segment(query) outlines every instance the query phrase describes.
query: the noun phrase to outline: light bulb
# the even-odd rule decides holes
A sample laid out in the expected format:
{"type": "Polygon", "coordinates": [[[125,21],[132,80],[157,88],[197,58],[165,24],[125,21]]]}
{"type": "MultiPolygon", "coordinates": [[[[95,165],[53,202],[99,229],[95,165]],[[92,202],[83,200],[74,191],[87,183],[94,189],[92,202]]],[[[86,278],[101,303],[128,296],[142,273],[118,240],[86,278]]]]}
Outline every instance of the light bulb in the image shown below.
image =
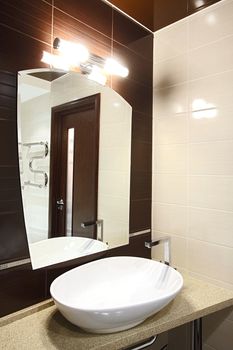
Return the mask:
{"type": "Polygon", "coordinates": [[[123,77],[127,77],[129,73],[129,72],[128,68],[125,67],[119,63],[115,60],[111,58],[108,58],[105,63],[104,69],[108,74],[115,75],[123,77]]]}
{"type": "Polygon", "coordinates": [[[64,70],[68,71],[70,67],[69,63],[64,57],[51,54],[49,52],[45,51],[43,51],[43,53],[41,61],[45,63],[50,65],[55,68],[64,70]]]}
{"type": "Polygon", "coordinates": [[[84,45],[71,42],[62,39],[56,38],[54,41],[54,48],[56,48],[65,56],[67,61],[72,65],[78,65],[83,62],[87,61],[90,55],[88,50],[84,45]]]}

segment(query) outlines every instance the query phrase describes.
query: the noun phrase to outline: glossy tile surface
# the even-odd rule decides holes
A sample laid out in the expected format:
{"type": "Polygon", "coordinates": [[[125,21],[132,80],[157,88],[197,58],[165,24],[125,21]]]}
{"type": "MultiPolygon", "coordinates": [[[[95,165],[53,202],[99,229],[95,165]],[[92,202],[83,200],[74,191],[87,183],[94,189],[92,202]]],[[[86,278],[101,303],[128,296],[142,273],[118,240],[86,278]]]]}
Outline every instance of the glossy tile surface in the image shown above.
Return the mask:
{"type": "Polygon", "coordinates": [[[47,3],[40,0],[33,1],[25,0],[19,1],[15,0],[9,1],[0,0],[0,16],[1,18],[0,23],[10,27],[15,30],[17,30],[24,34],[50,44],[51,40],[52,7],[47,3]]]}
{"type": "MultiPolygon", "coordinates": [[[[155,144],[166,145],[164,144],[169,144],[186,143],[187,139],[187,114],[181,114],[176,114],[168,116],[158,116],[154,122],[154,131],[153,129],[154,140],[155,144]]],[[[156,112],[156,105],[155,107],[155,114],[156,112]]]]}
{"type": "Polygon", "coordinates": [[[169,59],[164,60],[158,63],[155,62],[154,69],[154,78],[155,84],[153,85],[157,88],[164,88],[170,86],[181,84],[187,81],[187,56],[186,54],[182,54],[169,59]]]}
{"type": "Polygon", "coordinates": [[[209,44],[218,40],[225,36],[233,34],[233,5],[232,1],[223,1],[216,6],[208,8],[197,16],[192,17],[189,23],[189,33],[190,37],[189,44],[189,48],[193,49],[203,45],[209,44]]]}
{"type": "Polygon", "coordinates": [[[78,20],[99,31],[109,37],[111,37],[112,29],[112,9],[107,4],[102,1],[96,0],[78,0],[78,4],[76,0],[54,0],[54,6],[59,9],[78,20]]]}
{"type": "Polygon", "coordinates": [[[113,9],[113,39],[118,42],[139,53],[143,56],[151,60],[150,52],[153,48],[152,36],[147,30],[131,21],[123,14],[113,9]],[[124,28],[124,30],[121,29],[124,28]],[[146,40],[143,39],[146,38],[146,40]]]}
{"type": "Polygon", "coordinates": [[[197,11],[199,11],[205,8],[206,7],[211,5],[221,0],[188,0],[188,9],[189,13],[193,13],[197,11]]]}
{"type": "Polygon", "coordinates": [[[154,30],[157,30],[177,21],[183,18],[187,15],[187,0],[179,0],[179,2],[175,1],[165,0],[155,0],[154,3],[154,30]]]}
{"type": "Polygon", "coordinates": [[[187,178],[184,176],[175,175],[171,174],[157,174],[159,175],[154,174],[154,182],[153,193],[152,198],[154,198],[153,200],[158,202],[172,204],[182,205],[186,205],[187,201],[187,188],[186,184],[187,178]]]}
{"type": "Polygon", "coordinates": [[[158,172],[160,174],[169,174],[184,175],[186,174],[187,162],[187,148],[185,144],[179,144],[177,145],[158,145],[155,149],[154,155],[154,159],[153,163],[155,168],[154,167],[154,172],[158,172]]]}
{"type": "Polygon", "coordinates": [[[158,32],[155,32],[154,52],[155,54],[155,63],[181,55],[187,52],[187,41],[188,37],[187,36],[188,26],[187,21],[180,21],[174,26],[170,27],[166,27],[162,30],[158,32]]]}
{"type": "Polygon", "coordinates": [[[227,211],[221,211],[217,210],[189,207],[189,225],[188,230],[190,238],[197,239],[201,241],[211,242],[216,244],[228,246],[233,248],[232,236],[233,216],[231,212],[227,211]]]}
{"type": "Polygon", "coordinates": [[[86,46],[88,49],[90,51],[105,58],[111,56],[111,39],[98,31],[70,15],[59,10],[55,8],[54,11],[53,34],[53,38],[59,37],[72,42],[78,42],[86,46]]]}
{"type": "Polygon", "coordinates": [[[131,0],[126,1],[118,0],[111,0],[110,2],[114,5],[116,6],[126,13],[131,16],[144,25],[152,30],[153,30],[153,8],[154,0],[147,0],[146,2],[131,0]]]}
{"type": "MultiPolygon", "coordinates": [[[[174,243],[173,237],[185,239],[185,243],[177,239],[172,248],[173,252],[182,268],[203,279],[208,279],[219,285],[224,285],[233,290],[232,268],[233,264],[233,157],[233,88],[232,41],[233,35],[232,14],[233,4],[232,0],[215,1],[216,4],[199,12],[212,1],[189,1],[189,11],[198,13],[155,33],[155,47],[154,54],[155,68],[154,81],[153,166],[152,225],[153,232],[171,235],[174,243]],[[185,62],[180,59],[185,54],[187,58],[185,62]],[[182,248],[187,252],[182,255],[182,248]],[[186,81],[182,82],[186,75],[186,81]]],[[[232,320],[229,315],[220,320],[216,314],[212,319],[204,321],[204,337],[206,350],[219,350],[230,348],[232,343],[232,320]]]]}
{"type": "Polygon", "coordinates": [[[231,176],[233,173],[233,161],[232,157],[233,149],[233,141],[222,141],[218,142],[207,143],[191,144],[190,147],[190,175],[220,175],[231,176]]]}
{"type": "Polygon", "coordinates": [[[164,232],[180,236],[186,236],[187,230],[187,209],[185,206],[181,206],[170,204],[166,204],[155,202],[153,206],[153,222],[152,224],[155,231],[164,232]]]}
{"type": "Polygon", "coordinates": [[[201,241],[195,240],[188,240],[188,246],[187,251],[189,259],[188,260],[188,270],[198,273],[216,280],[221,280],[228,283],[232,284],[233,282],[232,268],[233,260],[233,248],[225,247],[220,246],[201,241]]]}
{"type": "Polygon", "coordinates": [[[136,80],[138,82],[147,86],[152,86],[153,72],[153,66],[152,62],[148,60],[142,55],[141,56],[141,51],[137,50],[136,52],[129,48],[125,46],[118,43],[114,41],[113,44],[113,57],[118,61],[129,69],[129,74],[128,78],[136,80]]]}

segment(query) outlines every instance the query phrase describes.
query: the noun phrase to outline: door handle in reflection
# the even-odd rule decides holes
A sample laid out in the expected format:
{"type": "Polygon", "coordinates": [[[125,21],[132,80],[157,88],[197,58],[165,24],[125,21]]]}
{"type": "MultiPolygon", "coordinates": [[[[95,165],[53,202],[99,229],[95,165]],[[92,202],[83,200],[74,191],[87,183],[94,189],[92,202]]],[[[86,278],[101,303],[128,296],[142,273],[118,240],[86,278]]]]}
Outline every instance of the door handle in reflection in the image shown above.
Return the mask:
{"type": "Polygon", "coordinates": [[[61,211],[64,209],[64,203],[63,199],[59,199],[61,200],[57,200],[56,204],[57,202],[57,209],[61,211]]]}

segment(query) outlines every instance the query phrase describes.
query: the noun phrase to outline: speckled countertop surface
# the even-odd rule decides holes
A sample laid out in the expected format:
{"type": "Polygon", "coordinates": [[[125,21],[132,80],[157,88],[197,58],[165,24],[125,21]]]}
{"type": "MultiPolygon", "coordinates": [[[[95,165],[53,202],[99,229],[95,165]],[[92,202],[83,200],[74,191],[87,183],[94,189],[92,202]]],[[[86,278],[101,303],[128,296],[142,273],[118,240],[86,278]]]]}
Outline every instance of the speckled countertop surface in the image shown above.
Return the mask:
{"type": "Polygon", "coordinates": [[[185,277],[184,287],[181,293],[166,307],[158,313],[148,319],[140,325],[127,331],[111,334],[102,335],[88,334],[71,324],[63,318],[51,301],[45,302],[30,308],[0,319],[0,342],[2,350],[40,350],[45,349],[76,350],[116,350],[121,349],[178,326],[211,313],[233,305],[233,291],[221,288],[189,277],[185,277]]]}

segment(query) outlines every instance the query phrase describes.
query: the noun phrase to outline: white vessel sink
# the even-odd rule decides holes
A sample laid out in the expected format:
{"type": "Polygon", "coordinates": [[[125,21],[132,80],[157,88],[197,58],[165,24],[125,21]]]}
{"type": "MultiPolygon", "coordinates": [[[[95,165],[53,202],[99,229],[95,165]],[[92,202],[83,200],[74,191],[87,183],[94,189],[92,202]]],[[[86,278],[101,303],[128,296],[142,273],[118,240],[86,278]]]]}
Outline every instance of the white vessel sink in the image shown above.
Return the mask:
{"type": "Polygon", "coordinates": [[[50,291],[55,303],[60,311],[67,320],[89,332],[98,333],[110,333],[128,329],[137,325],[153,314],[157,312],[167,305],[177,294],[181,289],[183,285],[183,279],[180,273],[171,267],[159,262],[142,258],[122,256],[107,258],[92,262],[68,271],[54,280],[51,286],[50,291]]]}

